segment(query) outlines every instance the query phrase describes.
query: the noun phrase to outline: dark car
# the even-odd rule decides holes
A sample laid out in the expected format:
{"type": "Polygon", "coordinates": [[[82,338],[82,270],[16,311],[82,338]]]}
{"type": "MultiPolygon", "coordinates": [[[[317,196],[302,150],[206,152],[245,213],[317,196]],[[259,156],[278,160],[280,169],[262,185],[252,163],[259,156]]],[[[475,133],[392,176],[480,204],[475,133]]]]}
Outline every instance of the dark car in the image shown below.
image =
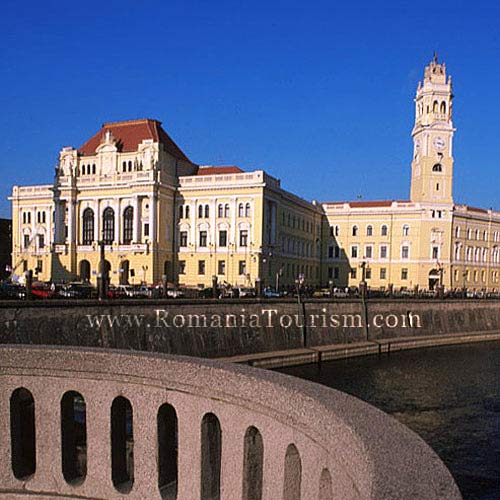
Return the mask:
{"type": "Polygon", "coordinates": [[[2,283],[0,286],[0,299],[5,300],[5,299],[9,300],[20,299],[26,299],[26,291],[25,287],[17,284],[11,283],[2,283]]]}
{"type": "Polygon", "coordinates": [[[94,288],[91,285],[83,283],[70,283],[62,287],[58,294],[63,298],[68,298],[85,299],[95,297],[96,293],[94,288]]]}

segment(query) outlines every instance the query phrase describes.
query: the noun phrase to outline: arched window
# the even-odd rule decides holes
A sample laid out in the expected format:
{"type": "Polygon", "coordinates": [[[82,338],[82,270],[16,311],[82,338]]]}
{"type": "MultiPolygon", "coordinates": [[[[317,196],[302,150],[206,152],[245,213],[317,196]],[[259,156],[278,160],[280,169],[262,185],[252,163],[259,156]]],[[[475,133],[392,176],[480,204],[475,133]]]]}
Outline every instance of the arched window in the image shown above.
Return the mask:
{"type": "Polygon", "coordinates": [[[433,112],[435,113],[439,112],[438,111],[439,106],[438,101],[434,101],[433,106],[433,112]]]}
{"type": "Polygon", "coordinates": [[[245,217],[250,217],[250,212],[251,208],[250,203],[246,203],[245,208],[245,217]]]}
{"type": "Polygon", "coordinates": [[[107,207],[103,213],[103,221],[102,238],[105,244],[108,245],[112,244],[114,240],[114,211],[111,207],[107,207]]]}
{"type": "Polygon", "coordinates": [[[198,210],[198,216],[199,218],[203,218],[203,205],[199,205],[198,210]]]}
{"type": "Polygon", "coordinates": [[[123,244],[129,244],[132,242],[133,236],[134,211],[132,205],[125,208],[123,215],[123,244]]]}
{"type": "Polygon", "coordinates": [[[134,480],[134,472],[133,468],[134,460],[133,417],[132,407],[129,400],[121,396],[117,396],[113,401],[111,409],[111,456],[112,480],[115,487],[120,492],[125,493],[131,490],[134,480]]]}
{"type": "Polygon", "coordinates": [[[357,227],[356,225],[352,227],[352,236],[357,236],[358,232],[358,225],[357,227]]]}
{"type": "Polygon", "coordinates": [[[83,213],[83,221],[82,228],[83,226],[82,243],[84,245],[91,245],[94,240],[94,211],[90,208],[86,208],[83,213]]]}
{"type": "Polygon", "coordinates": [[[243,500],[261,500],[263,487],[263,456],[264,450],[262,437],[258,429],[252,426],[247,429],[244,439],[243,486],[243,500]]]}
{"type": "Polygon", "coordinates": [[[387,225],[382,225],[381,228],[381,236],[387,236],[388,234],[388,229],[387,225]]]}
{"type": "Polygon", "coordinates": [[[66,481],[71,484],[77,484],[85,479],[87,472],[87,440],[86,417],[86,405],[81,393],[70,391],[65,393],[61,400],[61,443],[62,469],[63,475],[66,481]]]}
{"type": "Polygon", "coordinates": [[[209,205],[207,205],[209,204],[205,205],[204,214],[205,214],[205,218],[209,218],[209,205]]]}
{"type": "Polygon", "coordinates": [[[122,172],[126,172],[127,168],[127,164],[126,161],[123,161],[122,164],[122,172]]]}
{"type": "Polygon", "coordinates": [[[442,172],[442,165],[439,163],[437,163],[433,166],[432,171],[435,172],[442,172]]]}
{"type": "Polygon", "coordinates": [[[131,172],[132,170],[132,161],[128,161],[128,171],[131,172]]]}
{"type": "Polygon", "coordinates": [[[90,175],[91,171],[91,166],[89,163],[87,166],[87,175],[90,175]]]}
{"type": "Polygon", "coordinates": [[[185,208],[185,218],[189,218],[190,214],[190,209],[189,205],[186,205],[185,208]]]}
{"type": "Polygon", "coordinates": [[[441,107],[440,111],[442,114],[446,114],[446,102],[444,101],[442,102],[441,103],[441,107]]]}
{"type": "Polygon", "coordinates": [[[92,174],[96,174],[96,165],[94,164],[92,164],[92,174]]]}
{"type": "Polygon", "coordinates": [[[224,217],[227,218],[229,217],[230,209],[229,204],[225,204],[224,211],[224,217]]]}
{"type": "Polygon", "coordinates": [[[368,236],[372,236],[373,234],[373,227],[372,225],[368,225],[366,229],[366,235],[368,236]]]}
{"type": "Polygon", "coordinates": [[[178,464],[178,425],[176,411],[170,404],[163,404],[159,409],[157,416],[158,460],[158,486],[163,498],[177,498],[178,464]]]}
{"type": "Polygon", "coordinates": [[[319,490],[319,495],[318,500],[333,500],[333,491],[331,475],[329,471],[326,468],[321,471],[319,490]]]}
{"type": "Polygon", "coordinates": [[[223,206],[224,205],[220,204],[218,206],[218,217],[221,218],[224,216],[224,211],[223,206]]]}
{"type": "Polygon", "coordinates": [[[35,420],[35,406],[33,397],[30,391],[24,388],[19,388],[12,392],[10,400],[10,420],[11,442],[11,463],[14,476],[18,479],[24,479],[35,473],[36,467],[36,443],[35,420]]]}
{"type": "Polygon", "coordinates": [[[91,273],[91,266],[89,261],[87,260],[83,260],[81,261],[80,262],[79,269],[80,273],[79,271],[80,280],[84,282],[88,282],[90,281],[91,273]]]}
{"type": "Polygon", "coordinates": [[[243,217],[244,215],[244,207],[243,203],[240,203],[238,206],[238,215],[239,217],[243,217]]]}
{"type": "Polygon", "coordinates": [[[179,218],[182,219],[183,219],[184,215],[184,207],[181,205],[179,208],[179,218]]]}
{"type": "Polygon", "coordinates": [[[301,459],[298,451],[294,444],[290,444],[287,448],[285,458],[283,494],[283,500],[301,500],[301,474],[302,472],[301,459]]]}
{"type": "Polygon", "coordinates": [[[221,455],[222,435],[219,421],[214,414],[208,413],[203,417],[201,427],[201,500],[220,500],[221,464],[221,455]]]}

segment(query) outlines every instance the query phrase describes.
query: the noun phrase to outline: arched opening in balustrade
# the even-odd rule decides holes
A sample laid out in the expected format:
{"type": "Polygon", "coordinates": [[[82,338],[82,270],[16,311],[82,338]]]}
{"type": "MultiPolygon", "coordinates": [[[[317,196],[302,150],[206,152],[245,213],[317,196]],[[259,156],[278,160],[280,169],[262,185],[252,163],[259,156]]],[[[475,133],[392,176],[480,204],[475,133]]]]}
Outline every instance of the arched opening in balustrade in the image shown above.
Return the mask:
{"type": "Polygon", "coordinates": [[[64,394],[61,400],[61,439],[62,469],[63,475],[66,481],[71,484],[78,484],[84,481],[87,473],[87,437],[86,414],[86,404],[84,398],[80,393],[73,391],[69,391],[64,394]]]}
{"type": "Polygon", "coordinates": [[[218,419],[213,413],[208,413],[202,418],[201,431],[201,500],[220,500],[221,462],[221,456],[222,434],[220,424],[218,419]]]}
{"type": "Polygon", "coordinates": [[[13,391],[10,400],[10,419],[11,441],[11,464],[14,476],[18,479],[26,479],[35,473],[36,469],[36,442],[35,419],[35,406],[34,399],[30,391],[24,388],[19,388],[13,391]]]}
{"type": "Polygon", "coordinates": [[[119,396],[114,399],[111,408],[111,450],[112,480],[114,485],[117,490],[123,493],[127,493],[131,490],[134,480],[134,449],[133,426],[133,413],[130,401],[126,397],[119,396]]]}
{"type": "Polygon", "coordinates": [[[178,468],[178,423],[176,411],[170,404],[163,404],[159,409],[157,417],[158,457],[158,485],[162,498],[166,500],[175,500],[177,496],[178,468]]]}
{"type": "Polygon", "coordinates": [[[327,468],[322,470],[320,478],[319,493],[318,500],[333,500],[333,491],[331,475],[327,468]]]}
{"type": "Polygon", "coordinates": [[[301,480],[302,468],[300,455],[297,448],[294,444],[290,444],[286,451],[285,459],[283,493],[283,500],[301,500],[301,480]]]}
{"type": "Polygon", "coordinates": [[[263,457],[264,449],[262,436],[258,429],[252,426],[247,429],[244,439],[244,452],[243,475],[243,500],[262,500],[263,478],[263,457]]]}

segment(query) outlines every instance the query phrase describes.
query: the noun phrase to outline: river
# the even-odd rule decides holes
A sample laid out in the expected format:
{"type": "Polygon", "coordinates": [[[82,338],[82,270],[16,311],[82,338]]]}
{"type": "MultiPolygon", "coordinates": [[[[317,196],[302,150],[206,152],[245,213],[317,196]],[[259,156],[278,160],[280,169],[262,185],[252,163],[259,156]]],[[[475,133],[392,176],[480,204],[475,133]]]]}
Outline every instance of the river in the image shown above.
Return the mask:
{"type": "Polygon", "coordinates": [[[364,357],[324,363],[320,365],[308,365],[284,368],[279,371],[328,386],[351,394],[385,411],[420,435],[439,455],[450,470],[466,500],[500,500],[500,341],[432,348],[394,353],[389,355],[364,357]]]}

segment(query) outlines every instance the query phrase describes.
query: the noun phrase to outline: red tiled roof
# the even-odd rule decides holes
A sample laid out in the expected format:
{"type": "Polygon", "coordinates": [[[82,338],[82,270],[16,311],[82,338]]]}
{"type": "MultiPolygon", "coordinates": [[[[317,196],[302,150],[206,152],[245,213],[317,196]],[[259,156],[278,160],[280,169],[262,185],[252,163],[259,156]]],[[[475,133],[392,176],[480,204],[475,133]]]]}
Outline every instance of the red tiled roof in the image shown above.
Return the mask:
{"type": "Polygon", "coordinates": [[[128,152],[137,151],[139,144],[145,139],[152,139],[153,141],[162,143],[166,151],[176,158],[182,160],[191,162],[182,151],[161,127],[161,122],[153,119],[139,119],[127,121],[104,123],[101,130],[93,136],[78,149],[79,153],[83,155],[94,155],[97,148],[101,143],[106,132],[110,131],[116,141],[117,148],[121,152],[128,152]]]}
{"type": "Polygon", "coordinates": [[[324,204],[329,205],[343,205],[347,203],[351,208],[359,208],[382,207],[390,207],[394,201],[397,203],[408,203],[410,200],[376,200],[372,201],[361,201],[339,202],[324,202],[324,204]]]}
{"type": "Polygon", "coordinates": [[[488,214],[488,210],[480,208],[470,206],[466,205],[467,210],[476,212],[488,214]]]}
{"type": "Polygon", "coordinates": [[[243,173],[243,170],[236,166],[200,166],[197,171],[197,175],[209,175],[226,174],[239,173],[243,173]]]}

